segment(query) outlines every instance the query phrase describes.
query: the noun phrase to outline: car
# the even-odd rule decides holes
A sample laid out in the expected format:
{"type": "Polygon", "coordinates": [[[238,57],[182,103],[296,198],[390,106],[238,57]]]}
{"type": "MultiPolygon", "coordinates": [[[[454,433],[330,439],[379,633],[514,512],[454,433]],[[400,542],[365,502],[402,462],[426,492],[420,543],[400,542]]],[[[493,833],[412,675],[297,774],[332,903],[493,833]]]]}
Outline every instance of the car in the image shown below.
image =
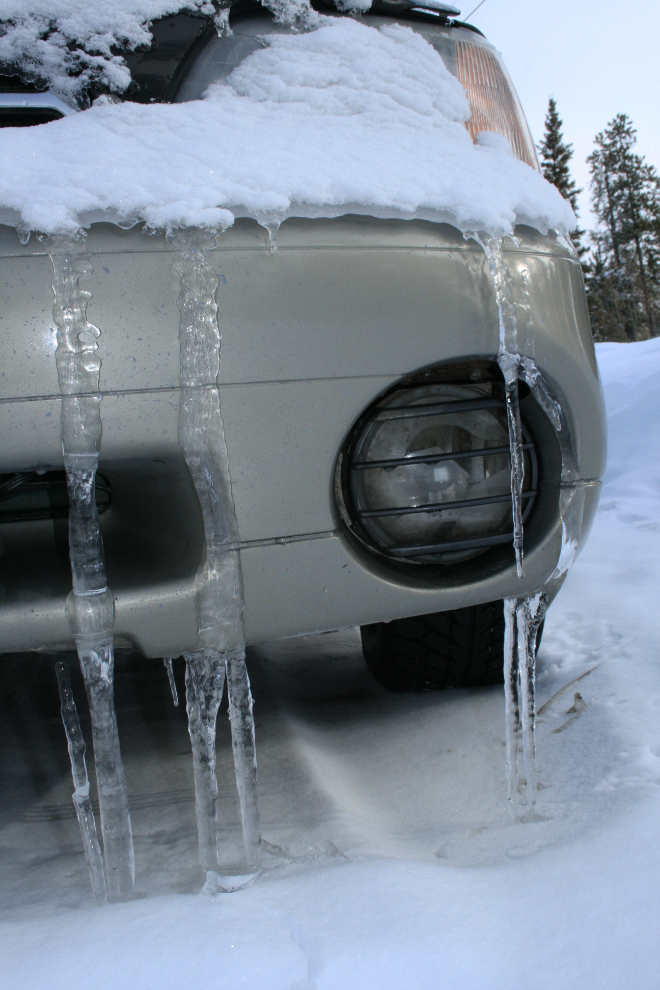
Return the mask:
{"type": "MultiPolygon", "coordinates": [[[[494,283],[483,247],[449,223],[388,218],[363,212],[329,217],[289,216],[277,230],[240,216],[205,256],[216,274],[222,353],[219,380],[245,600],[245,637],[249,644],[360,625],[366,662],[384,687],[398,691],[489,684],[502,681],[504,623],[502,601],[532,595],[551,580],[566,545],[565,495],[568,484],[555,415],[528,378],[519,387],[523,443],[524,578],[518,577],[514,552],[509,435],[504,382],[499,364],[500,320],[494,283]]],[[[175,657],[199,649],[196,576],[204,553],[204,519],[198,495],[179,441],[179,275],[173,266],[175,248],[163,233],[146,238],[139,227],[94,222],[86,239],[93,270],[85,280],[88,318],[100,331],[103,433],[96,496],[114,609],[114,648],[154,657],[175,657]]],[[[65,604],[72,585],[68,553],[68,501],[60,427],[60,392],[54,354],[52,268],[45,244],[35,237],[22,244],[11,226],[0,226],[1,309],[0,446],[0,652],[71,651],[75,642],[65,604]]],[[[573,552],[583,545],[596,509],[605,461],[605,415],[579,260],[567,238],[520,224],[503,249],[530,358],[563,414],[575,454],[584,501],[573,552]]],[[[183,13],[154,22],[152,48],[124,53],[134,80],[122,98],[145,103],[194,101],[260,46],[267,33],[291,31],[250,0],[230,6],[230,33],[218,34],[210,18],[183,13]]],[[[413,29],[433,46],[468,93],[472,114],[466,126],[472,136],[494,131],[507,140],[515,157],[538,170],[536,152],[517,96],[497,50],[458,11],[434,0],[377,0],[360,21],[374,27],[396,23],[413,29]]],[[[31,125],[72,112],[54,96],[14,79],[0,92],[0,123],[31,125]]],[[[318,1],[316,8],[335,17],[353,16],[318,1]]]]}

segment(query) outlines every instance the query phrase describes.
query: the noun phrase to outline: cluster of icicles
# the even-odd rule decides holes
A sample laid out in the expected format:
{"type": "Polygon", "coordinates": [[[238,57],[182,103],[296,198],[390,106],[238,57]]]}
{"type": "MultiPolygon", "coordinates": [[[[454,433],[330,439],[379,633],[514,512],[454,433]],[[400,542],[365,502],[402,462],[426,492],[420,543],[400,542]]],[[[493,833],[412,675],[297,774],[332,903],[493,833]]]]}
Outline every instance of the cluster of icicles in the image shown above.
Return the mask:
{"type": "MultiPolygon", "coordinates": [[[[194,230],[175,233],[169,238],[175,250],[174,266],[181,276],[180,311],[180,397],[179,442],[198,494],[204,522],[204,555],[196,576],[198,627],[197,650],[186,655],[186,704],[192,745],[200,860],[214,889],[233,889],[259,872],[261,843],[256,784],[256,759],[252,700],[246,667],[243,622],[243,594],[235,517],[217,379],[221,354],[215,295],[219,280],[203,254],[217,243],[214,233],[194,230]],[[215,767],[216,721],[226,678],[234,757],[246,859],[225,878],[218,871],[217,781],[215,767]]],[[[92,272],[82,233],[76,237],[51,237],[44,240],[53,265],[54,317],[57,330],[56,358],[62,402],[62,441],[70,504],[70,556],[73,590],[66,601],[90,708],[103,844],[102,858],[89,793],[84,743],[65,664],[56,665],[75,787],[74,798],[94,894],[99,903],[130,898],[135,880],[133,845],[127,790],[120,750],[113,691],[113,642],[114,600],[108,586],[95,497],[95,482],[101,442],[100,391],[100,361],[96,355],[98,331],[86,318],[89,293],[80,288],[79,278],[92,272]]],[[[165,659],[172,686],[171,658],[165,659]]]]}
{"type": "MultiPolygon", "coordinates": [[[[180,387],[179,442],[198,494],[204,522],[204,555],[196,576],[199,649],[186,655],[186,705],[192,746],[200,863],[213,890],[233,890],[259,873],[261,852],[252,697],[246,667],[243,622],[243,594],[237,529],[217,379],[220,359],[220,338],[215,297],[218,280],[204,253],[216,246],[216,233],[191,228],[168,235],[174,250],[174,266],[180,276],[180,387]],[[227,680],[233,751],[246,857],[230,872],[219,872],[215,756],[216,718],[227,680]]],[[[57,330],[56,357],[62,401],[62,442],[69,494],[72,591],[66,602],[90,707],[103,845],[102,855],[89,794],[84,742],[65,663],[56,666],[75,788],[73,797],[95,897],[99,903],[130,898],[134,886],[135,868],[127,789],[120,751],[113,692],[113,596],[107,585],[103,550],[95,499],[95,481],[101,442],[100,360],[96,356],[98,329],[87,321],[86,310],[90,294],[79,287],[79,279],[92,271],[82,232],[75,237],[53,236],[44,240],[53,265],[54,317],[57,330]]],[[[518,577],[523,577],[522,491],[524,468],[518,390],[518,379],[524,380],[555,429],[562,457],[560,500],[562,547],[557,567],[544,587],[531,597],[510,598],[504,601],[505,629],[504,657],[508,794],[514,816],[518,814],[518,750],[521,737],[529,814],[536,799],[534,712],[536,641],[547,605],[554,596],[574,558],[581,530],[584,492],[566,419],[532,360],[518,353],[513,281],[503,256],[501,240],[477,238],[484,248],[499,307],[500,326],[499,364],[504,377],[510,444],[514,544],[518,577]]],[[[277,225],[267,225],[272,253],[277,249],[277,225]]],[[[171,657],[164,660],[177,705],[171,657]]]]}

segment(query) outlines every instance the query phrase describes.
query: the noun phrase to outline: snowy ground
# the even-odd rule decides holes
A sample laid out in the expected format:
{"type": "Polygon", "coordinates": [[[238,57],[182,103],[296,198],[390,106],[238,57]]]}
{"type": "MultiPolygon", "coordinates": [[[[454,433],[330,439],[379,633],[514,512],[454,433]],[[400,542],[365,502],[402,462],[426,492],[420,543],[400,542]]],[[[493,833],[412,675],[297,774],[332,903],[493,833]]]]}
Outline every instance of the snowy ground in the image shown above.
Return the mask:
{"type": "MultiPolygon", "coordinates": [[[[660,983],[660,675],[657,603],[660,579],[660,340],[636,345],[601,345],[599,355],[609,409],[610,453],[607,480],[591,538],[549,614],[539,658],[538,705],[539,821],[512,823],[506,807],[502,689],[395,697],[378,688],[365,670],[355,632],[333,634],[260,649],[249,657],[255,695],[264,836],[287,850],[293,863],[232,895],[200,896],[189,745],[183,711],[172,707],[161,662],[119,660],[117,698],[136,842],[138,890],[150,899],[99,909],[93,908],[71,800],[71,783],[51,661],[4,657],[0,731],[3,782],[0,809],[0,961],[6,990],[93,984],[96,990],[123,987],[327,990],[491,990],[502,987],[648,990],[660,983]]],[[[227,719],[220,716],[219,775],[230,846],[237,829],[227,719]]]]}

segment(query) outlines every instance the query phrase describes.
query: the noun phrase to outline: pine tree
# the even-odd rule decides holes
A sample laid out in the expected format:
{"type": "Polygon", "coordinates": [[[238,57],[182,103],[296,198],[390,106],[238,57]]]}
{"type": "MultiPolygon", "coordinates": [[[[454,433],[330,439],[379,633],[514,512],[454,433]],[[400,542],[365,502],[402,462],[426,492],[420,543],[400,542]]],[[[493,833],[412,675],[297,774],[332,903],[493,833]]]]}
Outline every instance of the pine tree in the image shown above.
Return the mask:
{"type": "MultiPolygon", "coordinates": [[[[565,143],[562,131],[563,123],[557,112],[556,101],[550,97],[546,116],[544,136],[539,146],[542,171],[546,180],[553,184],[570,204],[577,217],[578,211],[577,197],[582,190],[578,189],[570,173],[569,163],[573,156],[572,145],[565,143]]],[[[580,259],[584,256],[588,249],[580,242],[585,232],[578,227],[570,235],[580,259]]]]}
{"type": "Polygon", "coordinates": [[[660,330],[660,179],[655,169],[632,150],[636,142],[636,131],[626,114],[618,114],[595,139],[595,149],[587,160],[590,167],[593,208],[601,227],[592,233],[595,261],[587,285],[592,325],[595,335],[603,339],[638,339],[656,335],[660,330]]]}

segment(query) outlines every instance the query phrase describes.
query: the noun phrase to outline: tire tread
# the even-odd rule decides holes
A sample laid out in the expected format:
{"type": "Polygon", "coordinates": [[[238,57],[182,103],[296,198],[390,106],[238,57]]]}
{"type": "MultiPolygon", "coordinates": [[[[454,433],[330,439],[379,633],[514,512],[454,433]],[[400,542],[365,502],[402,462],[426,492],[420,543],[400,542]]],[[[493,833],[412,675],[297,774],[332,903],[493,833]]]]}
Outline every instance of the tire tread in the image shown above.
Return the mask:
{"type": "Polygon", "coordinates": [[[436,690],[454,687],[473,687],[503,683],[504,620],[502,602],[497,601],[450,611],[396,620],[362,627],[363,650],[367,665],[375,678],[389,690],[397,692],[436,690]]]}

